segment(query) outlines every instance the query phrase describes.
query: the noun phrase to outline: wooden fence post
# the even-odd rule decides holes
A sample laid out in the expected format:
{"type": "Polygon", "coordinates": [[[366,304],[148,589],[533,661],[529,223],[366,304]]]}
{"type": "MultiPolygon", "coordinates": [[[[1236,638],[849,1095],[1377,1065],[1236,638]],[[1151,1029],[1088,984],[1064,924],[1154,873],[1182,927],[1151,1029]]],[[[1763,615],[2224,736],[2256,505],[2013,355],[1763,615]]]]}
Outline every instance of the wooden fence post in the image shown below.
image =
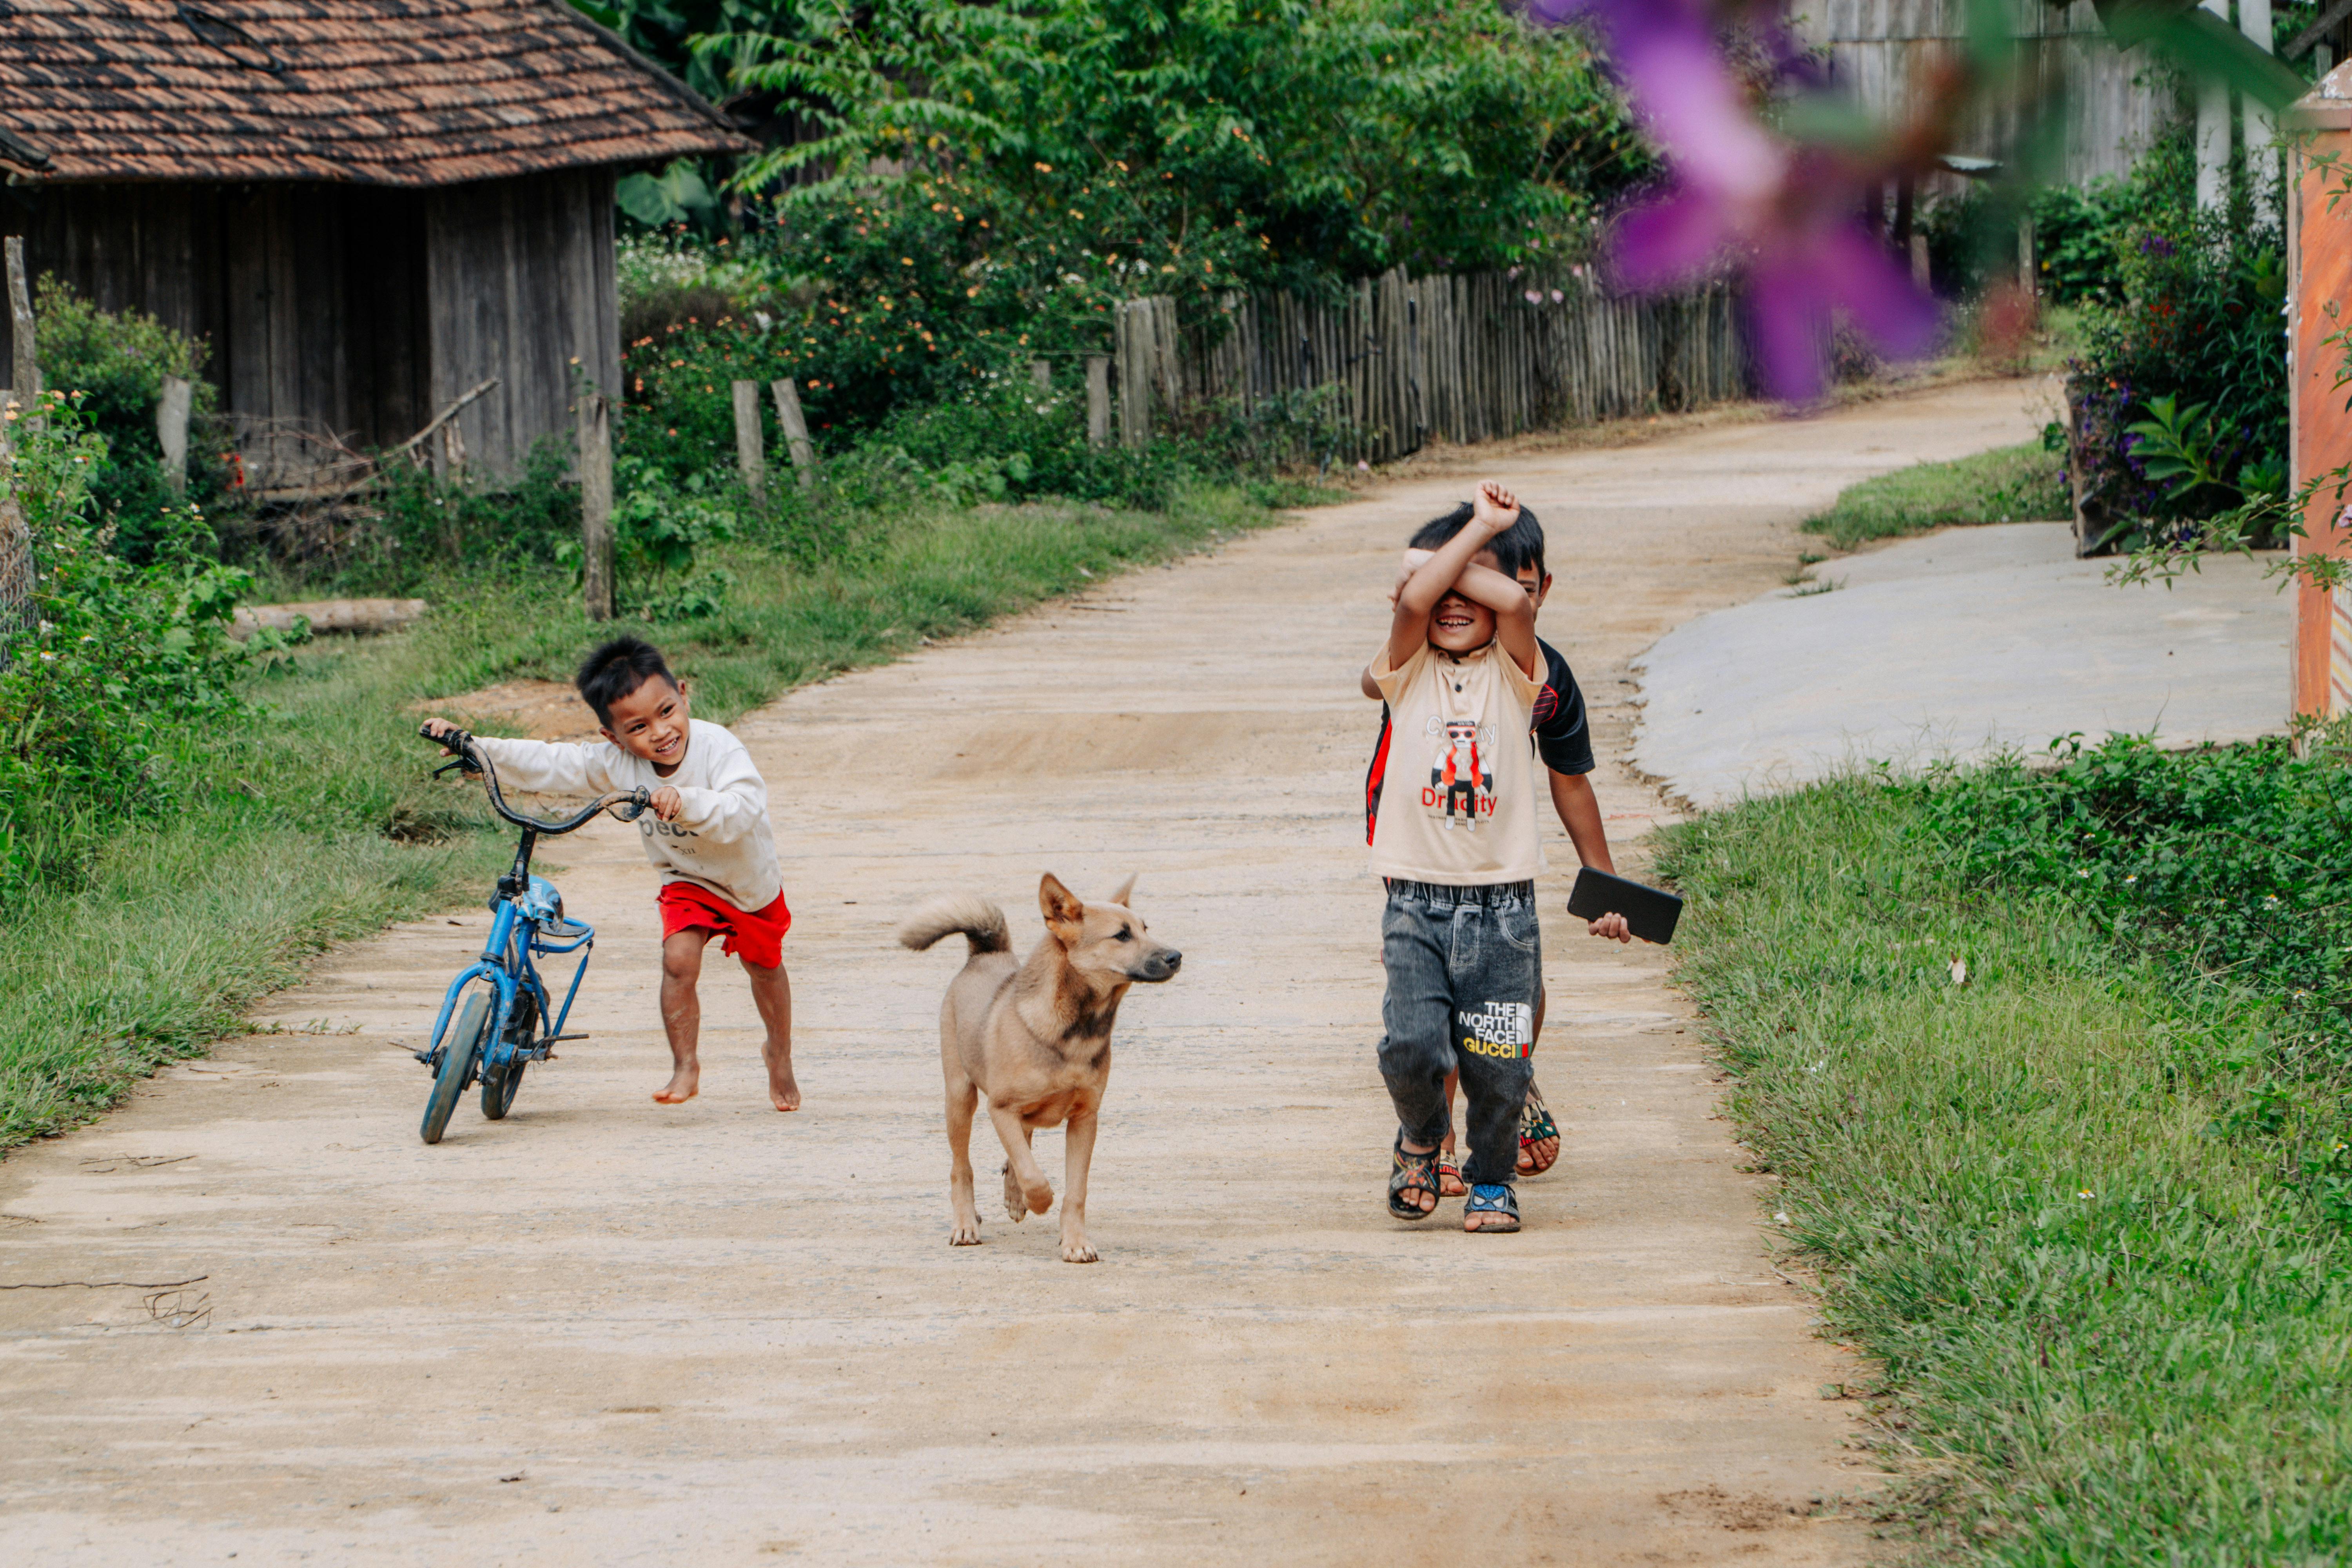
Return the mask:
{"type": "Polygon", "coordinates": [[[1114,321],[1118,378],[1118,416],[1122,443],[1130,447],[1143,447],[1150,441],[1153,340],[1150,302],[1146,299],[1119,301],[1115,307],[1114,321]]]}
{"type": "Polygon", "coordinates": [[[815,458],[794,380],[788,378],[779,378],[772,383],[772,395],[786,440],[787,448],[800,484],[804,489],[814,484],[815,458]]]}
{"type": "Polygon", "coordinates": [[[11,235],[5,241],[5,269],[12,324],[14,389],[21,408],[20,417],[38,426],[39,395],[43,388],[37,362],[35,317],[26,272],[23,237],[11,235]]]}
{"type": "MultiPolygon", "coordinates": [[[[29,532],[17,500],[12,431],[5,420],[0,420],[0,638],[16,630],[26,616],[34,581],[34,568],[29,532]]],[[[0,390],[0,410],[4,410],[11,395],[0,390]]],[[[0,647],[0,668],[7,663],[5,647],[0,647]]]]}
{"type": "Polygon", "coordinates": [[[575,405],[578,443],[578,471],[581,483],[584,605],[590,620],[609,620],[614,609],[613,468],[610,433],[611,399],[600,392],[583,388],[575,405]]]}
{"type": "Polygon", "coordinates": [[[166,483],[176,496],[185,492],[187,437],[192,404],[192,384],[182,377],[165,377],[157,409],[157,428],[166,483]]]}
{"type": "Polygon", "coordinates": [[[1052,389],[1051,363],[1044,358],[1034,358],[1029,364],[1034,387],[1041,393],[1050,393],[1052,389]]]}
{"type": "Polygon", "coordinates": [[[731,383],[733,411],[739,471],[743,486],[755,504],[765,502],[763,437],[755,381],[737,380],[731,383]]]}
{"type": "Polygon", "coordinates": [[[1109,358],[1104,355],[1089,355],[1086,357],[1087,439],[1089,447],[1100,449],[1108,444],[1110,417],[1109,358]]]}

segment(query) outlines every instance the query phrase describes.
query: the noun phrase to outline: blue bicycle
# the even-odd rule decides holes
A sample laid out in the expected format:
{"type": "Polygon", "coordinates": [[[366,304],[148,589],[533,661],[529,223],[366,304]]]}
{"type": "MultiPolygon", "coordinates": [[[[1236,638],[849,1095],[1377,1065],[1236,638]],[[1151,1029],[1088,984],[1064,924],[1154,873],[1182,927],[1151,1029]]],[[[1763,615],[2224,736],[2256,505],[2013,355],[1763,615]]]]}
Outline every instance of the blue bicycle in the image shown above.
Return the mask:
{"type": "Polygon", "coordinates": [[[592,927],[565,920],[558,889],[530,870],[538,838],[569,834],[608,809],[621,821],[633,821],[647,808],[651,796],[646,789],[608,793],[568,819],[548,822],[513,811],[502,799],[494,765],[468,733],[454,729],[436,736],[421,728],[419,732],[456,759],[435,770],[435,777],[455,769],[483,777],[493,809],[522,830],[513,865],[499,879],[489,903],[494,918],[482,955],[450,982],[427,1048],[413,1053],[434,1070],[434,1082],[419,1131],[425,1144],[438,1143],[466,1088],[479,1081],[481,1111],[488,1120],[501,1120],[512,1107],[527,1063],[546,1059],[555,1043],[585,1037],[567,1036],[562,1031],[594,942],[592,927]],[[548,1027],[549,996],[533,960],[575,952],[581,954],[562,1006],[548,1027]]]}

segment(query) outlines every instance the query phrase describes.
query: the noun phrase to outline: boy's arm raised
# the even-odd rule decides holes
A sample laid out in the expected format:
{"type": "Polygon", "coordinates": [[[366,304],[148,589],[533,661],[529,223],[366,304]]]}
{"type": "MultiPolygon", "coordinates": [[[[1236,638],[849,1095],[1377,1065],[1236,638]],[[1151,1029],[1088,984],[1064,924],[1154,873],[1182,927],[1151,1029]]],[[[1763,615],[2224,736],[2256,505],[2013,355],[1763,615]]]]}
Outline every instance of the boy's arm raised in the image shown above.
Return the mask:
{"type": "Polygon", "coordinates": [[[1481,503],[1470,521],[1413,572],[1398,591],[1384,663],[1391,670],[1400,668],[1426,645],[1429,619],[1438,601],[1455,585],[1473,557],[1488,547],[1494,538],[1517,519],[1516,508],[1506,513],[1481,503]]]}
{"type": "Polygon", "coordinates": [[[1464,595],[1495,612],[1498,637],[1504,648],[1531,680],[1541,680],[1545,662],[1535,632],[1535,607],[1518,581],[1487,567],[1472,564],[1464,569],[1453,586],[1464,595]]]}

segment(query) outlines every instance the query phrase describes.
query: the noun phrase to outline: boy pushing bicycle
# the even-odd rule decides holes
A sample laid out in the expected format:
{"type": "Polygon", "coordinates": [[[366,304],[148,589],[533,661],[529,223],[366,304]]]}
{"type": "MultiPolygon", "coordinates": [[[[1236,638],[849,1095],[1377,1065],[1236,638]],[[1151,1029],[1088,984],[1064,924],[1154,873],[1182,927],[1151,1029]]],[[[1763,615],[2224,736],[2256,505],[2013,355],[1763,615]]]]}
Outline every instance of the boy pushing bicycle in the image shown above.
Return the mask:
{"type": "MultiPolygon", "coordinates": [[[[663,969],[660,1008],[674,1062],[673,1077],[653,1098],[661,1104],[682,1104],[698,1092],[699,977],[704,949],[712,937],[724,937],[722,952],[740,958],[767,1034],[763,1047],[772,1104],[782,1112],[798,1110],[802,1101],[791,1061],[791,994],[781,945],[790,925],[763,780],[740,741],[720,725],[691,719],[688,689],[673,676],[660,652],[641,639],[620,637],[597,647],[580,668],[576,687],[597,716],[605,742],[591,744],[475,737],[508,787],[552,794],[649,789],[651,808],[637,822],[647,858],[662,874],[663,969]]],[[[447,720],[434,718],[421,727],[437,741],[466,733],[447,720]]]]}

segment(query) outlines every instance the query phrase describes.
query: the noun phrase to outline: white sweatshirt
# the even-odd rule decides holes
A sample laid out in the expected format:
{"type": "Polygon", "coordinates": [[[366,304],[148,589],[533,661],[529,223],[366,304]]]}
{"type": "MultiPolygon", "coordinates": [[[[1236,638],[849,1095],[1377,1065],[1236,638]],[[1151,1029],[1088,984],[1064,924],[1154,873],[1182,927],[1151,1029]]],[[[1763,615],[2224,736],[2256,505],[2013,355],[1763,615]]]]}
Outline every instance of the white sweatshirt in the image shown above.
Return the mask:
{"type": "Polygon", "coordinates": [[[773,901],[782,890],[764,782],[743,744],[723,726],[694,719],[683,760],[667,778],[656,773],[653,763],[605,741],[584,744],[480,737],[477,741],[496,767],[502,790],[577,795],[672,786],[682,801],[676,819],[664,823],[648,811],[636,820],[647,858],[667,881],[682,880],[705,888],[741,910],[756,912],[773,901]]]}

